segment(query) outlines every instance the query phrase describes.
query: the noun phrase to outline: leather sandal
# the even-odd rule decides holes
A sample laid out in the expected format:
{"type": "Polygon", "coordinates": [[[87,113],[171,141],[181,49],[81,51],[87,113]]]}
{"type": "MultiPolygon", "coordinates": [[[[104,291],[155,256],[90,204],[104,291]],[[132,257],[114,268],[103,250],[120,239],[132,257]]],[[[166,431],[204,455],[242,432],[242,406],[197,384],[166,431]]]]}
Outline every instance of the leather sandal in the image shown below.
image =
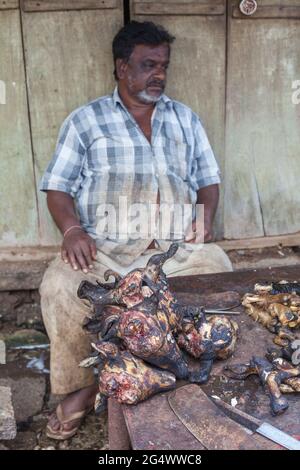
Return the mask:
{"type": "Polygon", "coordinates": [[[53,429],[49,422],[46,428],[46,434],[48,438],[59,440],[65,440],[70,438],[75,435],[79,428],[82,423],[82,418],[91,412],[94,407],[92,406],[84,410],[72,413],[66,417],[64,415],[61,404],[58,404],[56,411],[56,415],[60,425],[59,429],[53,429]],[[72,428],[68,430],[64,429],[64,425],[74,420],[81,420],[78,424],[72,428]]]}

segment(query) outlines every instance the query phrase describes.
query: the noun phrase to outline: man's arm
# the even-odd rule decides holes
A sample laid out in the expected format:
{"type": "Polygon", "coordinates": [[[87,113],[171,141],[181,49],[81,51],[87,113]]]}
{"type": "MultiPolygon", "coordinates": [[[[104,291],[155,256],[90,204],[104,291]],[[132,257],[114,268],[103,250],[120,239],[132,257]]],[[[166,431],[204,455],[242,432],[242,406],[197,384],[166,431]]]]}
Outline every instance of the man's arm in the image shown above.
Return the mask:
{"type": "Polygon", "coordinates": [[[204,242],[208,242],[212,241],[213,237],[212,227],[219,200],[219,184],[214,184],[209,186],[201,188],[197,193],[197,204],[204,204],[204,242]]]}
{"type": "MultiPolygon", "coordinates": [[[[219,168],[205,131],[198,116],[193,113],[192,116],[192,127],[194,130],[195,145],[194,152],[194,172],[193,177],[198,188],[201,188],[197,190],[197,204],[204,204],[204,231],[202,227],[196,228],[196,220],[192,224],[192,230],[196,236],[190,242],[202,242],[204,237],[204,242],[209,242],[213,240],[212,226],[218,203],[219,197],[219,191],[220,175],[219,168]]],[[[189,238],[192,234],[188,234],[189,238]]],[[[185,241],[189,241],[188,237],[185,241]]]]}
{"type": "Polygon", "coordinates": [[[198,190],[197,195],[197,204],[204,204],[204,233],[202,226],[198,227],[196,225],[196,220],[193,221],[192,226],[192,231],[187,233],[185,240],[185,242],[192,243],[203,242],[202,236],[203,234],[204,242],[205,243],[212,241],[213,237],[212,227],[214,218],[218,204],[219,196],[219,184],[213,184],[202,188],[198,190]]]}
{"type": "Polygon", "coordinates": [[[47,193],[47,200],[48,208],[57,226],[63,235],[68,229],[74,226],[79,226],[71,229],[64,237],[61,249],[61,254],[62,258],[66,263],[70,263],[76,271],[79,267],[85,272],[92,268],[92,260],[96,260],[96,254],[97,252],[94,240],[80,227],[80,223],[76,214],[73,199],[70,195],[62,191],[48,190],[47,193]]]}

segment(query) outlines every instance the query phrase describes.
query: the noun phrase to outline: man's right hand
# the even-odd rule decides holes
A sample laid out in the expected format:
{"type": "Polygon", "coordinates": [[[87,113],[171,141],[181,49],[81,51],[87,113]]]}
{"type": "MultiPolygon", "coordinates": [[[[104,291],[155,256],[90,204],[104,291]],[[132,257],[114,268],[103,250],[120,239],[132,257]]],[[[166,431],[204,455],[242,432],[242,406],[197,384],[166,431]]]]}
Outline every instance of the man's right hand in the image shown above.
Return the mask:
{"type": "Polygon", "coordinates": [[[57,226],[63,235],[65,234],[61,250],[61,254],[62,258],[66,263],[70,263],[74,270],[82,269],[86,273],[93,268],[93,260],[95,262],[97,253],[95,241],[82,229],[75,210],[74,201],[70,194],[61,191],[49,190],[47,193],[47,202],[49,210],[57,226]]]}
{"type": "Polygon", "coordinates": [[[97,258],[97,251],[95,242],[83,229],[77,228],[73,228],[65,237],[62,244],[61,253],[62,258],[66,263],[70,263],[74,270],[82,269],[84,273],[88,273],[89,269],[93,269],[93,263],[97,258]]]}

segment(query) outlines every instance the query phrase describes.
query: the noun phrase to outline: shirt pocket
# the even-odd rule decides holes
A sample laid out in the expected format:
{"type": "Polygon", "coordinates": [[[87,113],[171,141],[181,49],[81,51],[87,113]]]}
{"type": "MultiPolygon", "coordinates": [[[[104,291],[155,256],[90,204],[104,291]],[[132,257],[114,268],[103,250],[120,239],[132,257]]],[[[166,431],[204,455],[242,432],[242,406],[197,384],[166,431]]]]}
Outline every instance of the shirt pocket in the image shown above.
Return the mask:
{"type": "Polygon", "coordinates": [[[184,142],[171,139],[165,138],[159,151],[163,157],[158,159],[158,164],[159,170],[166,174],[172,175],[181,179],[186,180],[188,176],[188,145],[184,142]]]}
{"type": "Polygon", "coordinates": [[[96,139],[90,147],[88,153],[88,165],[90,170],[97,173],[103,173],[107,172],[112,173],[132,173],[134,169],[136,157],[136,150],[133,142],[131,138],[126,136],[112,135],[105,135],[96,139]]]}

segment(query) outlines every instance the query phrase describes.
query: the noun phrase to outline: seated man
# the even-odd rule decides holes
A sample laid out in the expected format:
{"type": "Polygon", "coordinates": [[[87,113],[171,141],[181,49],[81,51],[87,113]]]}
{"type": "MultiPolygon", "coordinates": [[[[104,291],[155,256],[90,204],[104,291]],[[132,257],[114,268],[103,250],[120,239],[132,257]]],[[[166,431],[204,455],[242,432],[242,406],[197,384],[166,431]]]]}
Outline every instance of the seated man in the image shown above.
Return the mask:
{"type": "MultiPolygon", "coordinates": [[[[232,270],[231,263],[223,251],[215,244],[199,243],[198,238],[192,238],[194,222],[191,216],[180,235],[173,225],[179,221],[173,217],[165,236],[155,236],[147,231],[135,236],[120,236],[104,230],[103,217],[113,207],[119,221],[124,215],[120,200],[126,198],[127,205],[144,204],[148,209],[151,204],[156,207],[155,216],[159,215],[162,207],[184,207],[198,203],[204,204],[204,242],[212,241],[212,225],[218,201],[219,170],[204,130],[198,117],[188,107],[163,95],[170,56],[170,46],[174,39],[165,29],[148,22],[131,22],[120,30],[112,42],[117,86],[112,95],[99,98],[73,112],[65,121],[61,129],[55,153],[42,179],[41,190],[46,191],[49,210],[63,237],[61,256],[54,260],[46,272],[40,289],[42,313],[51,344],[51,393],[67,395],[49,419],[47,435],[56,439],[65,439],[74,435],[83,417],[93,406],[97,388],[92,370],[78,367],[79,362],[90,354],[90,337],[82,330],[82,322],[90,307],[77,297],[77,289],[83,278],[91,281],[102,280],[105,271],[110,268],[122,275],[135,268],[145,266],[150,256],[165,251],[173,240],[177,240],[180,247],[174,258],[168,260],[164,268],[167,275],[185,275],[232,270]]],[[[167,224],[165,215],[162,222],[167,224]]]]}

